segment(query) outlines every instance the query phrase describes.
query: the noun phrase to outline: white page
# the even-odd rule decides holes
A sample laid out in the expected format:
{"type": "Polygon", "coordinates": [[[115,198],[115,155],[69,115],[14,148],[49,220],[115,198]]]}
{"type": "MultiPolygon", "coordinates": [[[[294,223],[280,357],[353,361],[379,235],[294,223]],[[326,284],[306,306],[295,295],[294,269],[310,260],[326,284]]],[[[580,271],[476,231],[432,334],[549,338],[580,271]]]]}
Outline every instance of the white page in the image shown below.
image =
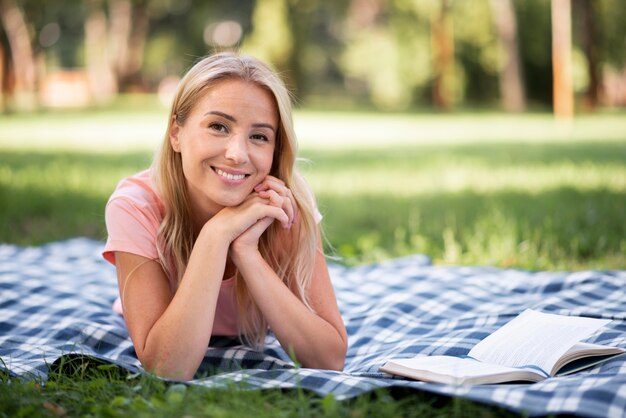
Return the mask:
{"type": "Polygon", "coordinates": [[[521,367],[533,365],[549,373],[559,358],[577,342],[586,338],[611,321],[609,320],[564,316],[539,312],[528,309],[477,344],[467,355],[484,362],[511,367],[521,367]]]}
{"type": "Polygon", "coordinates": [[[519,371],[520,370],[508,367],[485,363],[468,358],[463,358],[448,356],[416,356],[418,357],[403,359],[394,359],[393,362],[416,370],[423,370],[434,373],[443,375],[447,375],[457,379],[475,377],[519,371]]]}

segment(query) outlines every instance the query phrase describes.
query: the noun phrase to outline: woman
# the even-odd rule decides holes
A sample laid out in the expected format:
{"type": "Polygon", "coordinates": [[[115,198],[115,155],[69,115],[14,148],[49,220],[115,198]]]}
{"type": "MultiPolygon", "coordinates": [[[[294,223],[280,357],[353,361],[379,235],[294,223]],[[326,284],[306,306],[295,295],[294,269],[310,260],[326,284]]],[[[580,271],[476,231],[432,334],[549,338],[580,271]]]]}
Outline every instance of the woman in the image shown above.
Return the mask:
{"type": "Polygon", "coordinates": [[[335,299],[322,249],[319,226],[320,216],[311,193],[295,167],[296,149],[289,94],[280,78],[268,67],[254,58],[230,53],[220,53],[203,59],[193,66],[180,82],[172,107],[164,141],[150,169],[121,181],[107,204],[106,222],[109,235],[103,256],[116,266],[123,314],[138,357],[144,368],[164,377],[191,380],[200,365],[212,335],[238,335],[249,345],[260,346],[270,328],[284,349],[305,367],[342,370],[347,346],[347,336],[335,299]]]}

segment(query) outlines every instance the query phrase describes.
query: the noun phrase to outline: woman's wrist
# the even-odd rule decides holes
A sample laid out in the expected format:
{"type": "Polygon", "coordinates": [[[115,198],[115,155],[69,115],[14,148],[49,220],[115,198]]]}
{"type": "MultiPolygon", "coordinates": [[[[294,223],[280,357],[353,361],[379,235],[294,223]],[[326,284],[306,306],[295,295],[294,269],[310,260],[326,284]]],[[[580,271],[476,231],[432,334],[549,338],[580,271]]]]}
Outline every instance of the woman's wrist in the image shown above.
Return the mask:
{"type": "Polygon", "coordinates": [[[235,265],[240,271],[245,269],[246,265],[260,266],[259,262],[265,262],[258,249],[258,247],[243,246],[237,245],[231,245],[229,251],[231,259],[235,265]]]}
{"type": "Polygon", "coordinates": [[[216,222],[215,217],[207,221],[204,225],[200,231],[196,240],[196,245],[200,242],[206,242],[212,245],[224,245],[227,249],[230,245],[232,240],[229,237],[229,232],[222,222],[216,222]]]}

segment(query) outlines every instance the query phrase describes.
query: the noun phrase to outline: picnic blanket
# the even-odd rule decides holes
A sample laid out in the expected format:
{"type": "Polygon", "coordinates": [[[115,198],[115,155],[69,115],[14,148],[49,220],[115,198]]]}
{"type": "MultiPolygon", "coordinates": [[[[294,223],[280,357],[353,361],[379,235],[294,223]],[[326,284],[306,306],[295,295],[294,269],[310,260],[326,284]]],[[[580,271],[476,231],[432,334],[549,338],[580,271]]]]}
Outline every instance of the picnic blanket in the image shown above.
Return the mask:
{"type": "MultiPolygon", "coordinates": [[[[611,319],[611,323],[590,338],[589,342],[626,347],[626,271],[536,272],[488,267],[452,267],[432,266],[427,256],[415,255],[372,265],[349,267],[331,264],[330,270],[338,301],[349,334],[349,345],[344,372],[296,368],[271,334],[262,353],[218,340],[207,352],[197,378],[190,383],[210,387],[232,386],[233,382],[243,382],[247,388],[304,388],[323,396],[332,392],[336,399],[347,399],[381,387],[405,387],[439,394],[466,398],[530,415],[565,414],[594,417],[626,417],[626,356],[619,357],[582,372],[533,384],[506,384],[459,387],[396,378],[378,371],[388,358],[409,357],[419,354],[446,355],[464,355],[478,342],[527,308],[553,313],[611,319]]],[[[118,294],[114,269],[99,256],[104,243],[78,238],[36,247],[0,246],[0,366],[12,375],[45,380],[51,366],[72,355],[105,360],[135,373],[141,370],[122,318],[111,310],[111,304],[118,294]]]]}

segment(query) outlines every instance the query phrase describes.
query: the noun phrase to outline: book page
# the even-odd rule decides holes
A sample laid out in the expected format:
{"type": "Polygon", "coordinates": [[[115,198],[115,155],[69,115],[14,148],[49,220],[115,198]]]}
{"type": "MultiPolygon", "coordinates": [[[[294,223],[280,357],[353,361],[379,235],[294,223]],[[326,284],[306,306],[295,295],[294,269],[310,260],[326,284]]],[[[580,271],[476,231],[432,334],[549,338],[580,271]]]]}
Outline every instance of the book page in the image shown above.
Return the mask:
{"type": "Polygon", "coordinates": [[[459,384],[464,381],[479,377],[498,375],[504,375],[512,373],[519,372],[519,369],[511,368],[503,366],[485,363],[469,358],[461,358],[449,356],[418,356],[413,358],[392,360],[393,363],[406,367],[416,372],[415,375],[419,377],[420,375],[425,376],[432,374],[451,377],[452,381],[457,380],[459,384]],[[420,370],[427,373],[420,374],[420,370]]]}
{"type": "Polygon", "coordinates": [[[467,355],[484,362],[510,367],[522,367],[535,366],[549,374],[560,357],[579,341],[588,337],[603,326],[610,322],[610,320],[578,317],[573,317],[544,313],[528,309],[477,344],[467,355]]]}

